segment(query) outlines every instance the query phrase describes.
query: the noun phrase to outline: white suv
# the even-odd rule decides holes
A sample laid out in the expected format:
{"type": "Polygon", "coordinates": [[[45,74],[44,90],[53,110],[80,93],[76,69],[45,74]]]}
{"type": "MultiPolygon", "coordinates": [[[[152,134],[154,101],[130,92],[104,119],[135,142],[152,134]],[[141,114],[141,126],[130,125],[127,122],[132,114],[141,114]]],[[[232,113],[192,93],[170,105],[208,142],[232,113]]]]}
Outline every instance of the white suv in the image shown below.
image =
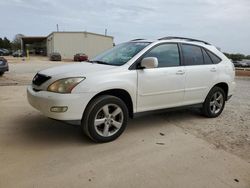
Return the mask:
{"type": "Polygon", "coordinates": [[[32,85],[27,88],[28,101],[34,107],[50,118],[61,120],[81,120],[81,125],[86,135],[96,142],[106,142],[114,140],[121,135],[125,128],[129,117],[133,117],[136,113],[155,110],[186,106],[198,106],[206,117],[217,117],[223,110],[226,101],[232,96],[235,85],[234,79],[235,75],[234,66],[227,57],[213,46],[206,42],[194,39],[175,37],[166,37],[154,41],[141,39],[134,40],[118,45],[87,62],[77,63],[51,68],[38,72],[34,78],[32,85]]]}

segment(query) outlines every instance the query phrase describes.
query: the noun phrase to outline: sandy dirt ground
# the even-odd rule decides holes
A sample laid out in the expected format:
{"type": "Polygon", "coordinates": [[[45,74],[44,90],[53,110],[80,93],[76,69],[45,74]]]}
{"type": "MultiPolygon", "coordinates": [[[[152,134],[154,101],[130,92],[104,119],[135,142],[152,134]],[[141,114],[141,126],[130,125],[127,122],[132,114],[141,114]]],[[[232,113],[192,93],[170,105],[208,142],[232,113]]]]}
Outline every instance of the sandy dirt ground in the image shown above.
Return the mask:
{"type": "Polygon", "coordinates": [[[16,58],[9,56],[6,57],[7,61],[8,59],[9,67],[10,71],[5,73],[1,79],[0,84],[0,86],[17,85],[25,85],[30,84],[32,79],[37,71],[42,70],[47,68],[64,64],[73,63],[75,62],[73,62],[49,61],[47,57],[32,57],[32,55],[29,59],[25,58],[16,58]]]}
{"type": "Polygon", "coordinates": [[[250,68],[246,68],[246,69],[241,70],[243,69],[239,69],[237,70],[236,68],[236,76],[246,76],[250,77],[250,68]]]}
{"type": "Polygon", "coordinates": [[[47,67],[56,66],[63,63],[39,61],[34,59],[29,62],[17,63],[10,63],[10,72],[5,74],[0,80],[0,187],[190,187],[194,188],[209,187],[217,188],[230,187],[250,187],[250,78],[237,78],[237,90],[232,99],[227,103],[224,111],[221,116],[215,119],[208,119],[201,116],[197,110],[186,110],[167,112],[143,116],[130,120],[127,128],[122,136],[114,142],[103,144],[94,144],[83,135],[79,126],[75,126],[52,120],[45,117],[28,104],[26,98],[26,85],[30,82],[36,71],[47,67]]]}
{"type": "Polygon", "coordinates": [[[168,119],[177,126],[182,128],[187,131],[213,144],[218,148],[223,149],[241,157],[250,163],[250,78],[242,78],[238,77],[236,80],[237,87],[234,96],[227,102],[224,110],[222,114],[218,118],[212,119],[208,119],[198,115],[195,111],[191,111],[189,110],[180,112],[177,116],[175,112],[169,113],[168,119]],[[195,114],[196,118],[192,118],[195,114]]]}

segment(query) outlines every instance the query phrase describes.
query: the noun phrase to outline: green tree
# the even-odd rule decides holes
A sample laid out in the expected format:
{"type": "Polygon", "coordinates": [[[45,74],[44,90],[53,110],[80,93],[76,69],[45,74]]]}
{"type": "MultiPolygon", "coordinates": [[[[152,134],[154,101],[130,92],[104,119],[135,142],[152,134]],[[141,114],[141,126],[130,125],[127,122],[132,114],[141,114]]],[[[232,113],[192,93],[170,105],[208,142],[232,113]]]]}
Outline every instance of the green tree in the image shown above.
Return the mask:
{"type": "Polygon", "coordinates": [[[2,47],[3,45],[3,41],[1,37],[0,38],[0,48],[4,48],[2,47]]]}
{"type": "Polygon", "coordinates": [[[223,52],[226,57],[230,59],[231,59],[230,54],[229,53],[223,52]]]}
{"type": "Polygon", "coordinates": [[[248,55],[244,57],[246,58],[244,59],[250,59],[250,55],[248,55]]]}
{"type": "Polygon", "coordinates": [[[11,48],[14,50],[22,49],[21,48],[21,38],[25,35],[21,34],[16,34],[11,44],[11,48]]]}
{"type": "Polygon", "coordinates": [[[0,48],[11,49],[11,44],[10,40],[6,37],[3,38],[5,39],[0,38],[0,48]]]}
{"type": "Polygon", "coordinates": [[[3,48],[7,49],[11,49],[11,45],[10,40],[5,37],[4,38],[2,43],[4,44],[2,44],[3,48]]]}
{"type": "Polygon", "coordinates": [[[230,58],[234,61],[240,61],[246,57],[242,54],[238,54],[240,53],[236,54],[230,54],[230,58]]]}

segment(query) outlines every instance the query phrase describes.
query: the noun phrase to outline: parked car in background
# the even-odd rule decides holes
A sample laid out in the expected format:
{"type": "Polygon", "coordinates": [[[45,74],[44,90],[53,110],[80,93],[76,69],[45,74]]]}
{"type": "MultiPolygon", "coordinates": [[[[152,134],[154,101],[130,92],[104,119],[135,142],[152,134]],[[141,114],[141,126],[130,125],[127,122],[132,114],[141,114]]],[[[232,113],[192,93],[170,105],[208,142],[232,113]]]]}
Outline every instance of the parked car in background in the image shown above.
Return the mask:
{"type": "Polygon", "coordinates": [[[133,118],[136,113],[158,110],[177,107],[184,107],[191,106],[199,108],[205,117],[214,118],[220,115],[224,108],[226,101],[230,99],[233,94],[235,86],[235,71],[233,63],[221,52],[214,46],[204,41],[178,37],[165,37],[157,40],[143,40],[139,39],[120,44],[85,63],[78,63],[55,67],[40,71],[34,77],[32,83],[27,89],[27,95],[29,103],[35,108],[39,110],[45,115],[54,119],[71,121],[72,120],[80,120],[82,128],[86,135],[93,140],[97,142],[106,142],[114,140],[120,136],[125,129],[129,117],[133,118]]]}
{"type": "Polygon", "coordinates": [[[53,61],[61,61],[61,57],[60,53],[56,52],[52,52],[50,55],[50,60],[53,61]]]}
{"type": "Polygon", "coordinates": [[[240,67],[248,67],[248,63],[246,62],[238,62],[240,63],[240,67]]]}
{"type": "Polygon", "coordinates": [[[0,56],[3,56],[4,54],[4,52],[1,48],[0,50],[0,56]]]}
{"type": "Polygon", "coordinates": [[[10,54],[10,51],[6,49],[2,48],[0,50],[0,56],[6,56],[10,54]]]}
{"type": "Polygon", "coordinates": [[[7,71],[9,71],[9,69],[7,61],[4,57],[0,57],[0,76],[1,76],[7,71]]]}
{"type": "Polygon", "coordinates": [[[24,52],[20,51],[22,50],[18,50],[16,51],[11,55],[14,57],[24,57],[25,56],[24,52]]]}
{"type": "Polygon", "coordinates": [[[37,55],[41,55],[46,56],[46,50],[42,48],[39,48],[35,49],[35,54],[37,55]]]}
{"type": "Polygon", "coordinates": [[[87,61],[88,60],[88,56],[86,54],[82,53],[78,53],[74,55],[74,61],[87,61]]]}
{"type": "Polygon", "coordinates": [[[250,60],[246,59],[244,59],[240,61],[233,61],[234,66],[237,67],[247,68],[250,67],[250,60]]]}
{"type": "Polygon", "coordinates": [[[35,54],[35,49],[30,49],[25,51],[28,52],[31,56],[31,54],[35,54]]]}
{"type": "Polygon", "coordinates": [[[238,61],[233,61],[234,66],[237,67],[241,67],[241,63],[238,61]]]}
{"type": "Polygon", "coordinates": [[[250,67],[250,60],[244,59],[241,61],[239,61],[240,65],[240,67],[244,67],[245,68],[250,67]]]}

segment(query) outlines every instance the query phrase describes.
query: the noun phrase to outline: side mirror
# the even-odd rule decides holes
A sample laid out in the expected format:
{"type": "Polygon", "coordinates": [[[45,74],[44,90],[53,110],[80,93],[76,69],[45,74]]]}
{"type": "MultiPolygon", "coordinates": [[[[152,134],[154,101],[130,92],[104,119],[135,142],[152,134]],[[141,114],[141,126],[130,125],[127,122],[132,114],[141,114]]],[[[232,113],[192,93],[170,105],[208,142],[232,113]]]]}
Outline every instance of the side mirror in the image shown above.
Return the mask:
{"type": "Polygon", "coordinates": [[[141,63],[141,67],[144,68],[149,69],[150,68],[154,68],[158,67],[158,59],[155,57],[148,57],[143,59],[142,59],[141,63]]]}

